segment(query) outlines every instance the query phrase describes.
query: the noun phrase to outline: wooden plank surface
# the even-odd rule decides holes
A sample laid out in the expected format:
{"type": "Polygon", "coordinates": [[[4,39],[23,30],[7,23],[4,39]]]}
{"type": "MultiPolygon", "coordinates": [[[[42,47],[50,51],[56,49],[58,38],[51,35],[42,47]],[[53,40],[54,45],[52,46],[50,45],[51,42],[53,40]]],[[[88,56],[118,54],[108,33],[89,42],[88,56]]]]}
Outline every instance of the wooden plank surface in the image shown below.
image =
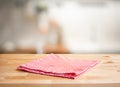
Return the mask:
{"type": "Polygon", "coordinates": [[[63,87],[71,87],[75,86],[86,87],[106,87],[120,87],[120,55],[118,54],[59,54],[61,55],[72,58],[77,59],[87,59],[91,60],[92,59],[96,59],[101,61],[100,64],[99,64],[88,72],[76,79],[75,80],[71,79],[57,77],[42,75],[30,73],[22,71],[17,70],[16,68],[21,64],[23,64],[31,61],[35,59],[42,58],[47,55],[45,54],[0,54],[0,87],[9,87],[11,84],[11,87],[16,87],[16,85],[19,87],[27,87],[25,86],[33,87],[33,86],[37,87],[41,86],[48,87],[54,87],[58,86],[61,87],[60,84],[64,86],[63,87]]]}

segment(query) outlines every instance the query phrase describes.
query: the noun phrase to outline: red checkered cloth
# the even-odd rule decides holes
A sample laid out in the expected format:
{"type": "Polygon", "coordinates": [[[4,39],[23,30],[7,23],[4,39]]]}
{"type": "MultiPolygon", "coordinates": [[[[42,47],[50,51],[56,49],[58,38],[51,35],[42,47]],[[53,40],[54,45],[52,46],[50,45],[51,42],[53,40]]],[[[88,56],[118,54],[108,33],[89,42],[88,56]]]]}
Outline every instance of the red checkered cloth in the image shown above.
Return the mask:
{"type": "Polygon", "coordinates": [[[67,58],[63,56],[54,54],[50,54],[46,56],[46,57],[35,60],[29,63],[20,65],[18,68],[18,69],[34,73],[47,75],[56,76],[63,77],[67,78],[74,79],[79,76],[86,72],[87,71],[92,68],[97,64],[100,62],[97,60],[82,60],[67,58]]]}

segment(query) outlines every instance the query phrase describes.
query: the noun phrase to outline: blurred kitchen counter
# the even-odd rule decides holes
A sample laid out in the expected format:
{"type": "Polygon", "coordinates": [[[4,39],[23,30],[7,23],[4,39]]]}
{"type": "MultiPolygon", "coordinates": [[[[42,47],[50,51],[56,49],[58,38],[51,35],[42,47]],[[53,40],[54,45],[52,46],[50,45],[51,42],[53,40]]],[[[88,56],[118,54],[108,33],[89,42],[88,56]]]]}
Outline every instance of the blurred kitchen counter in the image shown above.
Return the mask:
{"type": "Polygon", "coordinates": [[[61,54],[61,55],[69,57],[76,59],[89,59],[89,60],[93,59],[97,59],[101,61],[102,62],[88,72],[83,75],[80,77],[74,80],[72,79],[63,78],[50,76],[35,74],[26,72],[17,70],[17,66],[21,65],[22,64],[26,63],[38,58],[42,58],[47,55],[45,54],[0,54],[0,87],[42,87],[40,86],[47,87],[67,87],[104,87],[120,87],[120,54],[61,54]]]}
{"type": "MultiPolygon", "coordinates": [[[[47,53],[57,53],[55,54],[60,53],[66,54],[64,53],[70,53],[67,47],[62,44],[58,44],[57,46],[47,45],[46,44],[44,49],[46,54],[47,53]]],[[[6,51],[0,53],[7,53],[11,54],[15,53],[20,54],[27,54],[25,53],[30,54],[28,53],[32,54],[30,53],[35,54],[37,53],[37,48],[35,46],[31,46],[25,47],[26,46],[21,47],[20,45],[20,47],[18,46],[15,51],[7,52],[8,51],[4,52],[6,51]]]]}

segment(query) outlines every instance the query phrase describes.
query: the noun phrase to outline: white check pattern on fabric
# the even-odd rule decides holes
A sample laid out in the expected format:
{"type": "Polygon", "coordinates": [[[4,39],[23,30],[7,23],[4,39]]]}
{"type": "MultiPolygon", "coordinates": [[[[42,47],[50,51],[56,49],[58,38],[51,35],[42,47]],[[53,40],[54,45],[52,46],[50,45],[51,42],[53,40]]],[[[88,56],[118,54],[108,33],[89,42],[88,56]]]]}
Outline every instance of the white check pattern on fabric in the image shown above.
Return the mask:
{"type": "Polygon", "coordinates": [[[79,76],[86,72],[87,71],[92,68],[97,64],[100,62],[97,60],[82,60],[67,58],[66,57],[54,54],[50,54],[46,56],[46,57],[35,60],[29,63],[20,65],[18,68],[18,69],[34,73],[48,75],[63,77],[67,78],[74,79],[79,76]]]}

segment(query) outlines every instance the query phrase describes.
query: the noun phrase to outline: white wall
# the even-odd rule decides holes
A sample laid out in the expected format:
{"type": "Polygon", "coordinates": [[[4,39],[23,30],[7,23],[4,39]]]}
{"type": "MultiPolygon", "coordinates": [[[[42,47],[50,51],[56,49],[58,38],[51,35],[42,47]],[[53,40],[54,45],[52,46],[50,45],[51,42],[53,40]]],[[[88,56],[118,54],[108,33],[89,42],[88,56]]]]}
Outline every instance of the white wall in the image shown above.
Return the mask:
{"type": "Polygon", "coordinates": [[[58,6],[51,5],[49,10],[50,16],[55,18],[60,24],[62,26],[63,34],[63,40],[66,46],[73,52],[120,52],[120,13],[120,2],[115,2],[109,1],[102,5],[95,5],[97,6],[92,5],[78,4],[78,3],[67,1],[69,2],[63,3],[64,4],[60,7],[56,7],[58,6]]]}

